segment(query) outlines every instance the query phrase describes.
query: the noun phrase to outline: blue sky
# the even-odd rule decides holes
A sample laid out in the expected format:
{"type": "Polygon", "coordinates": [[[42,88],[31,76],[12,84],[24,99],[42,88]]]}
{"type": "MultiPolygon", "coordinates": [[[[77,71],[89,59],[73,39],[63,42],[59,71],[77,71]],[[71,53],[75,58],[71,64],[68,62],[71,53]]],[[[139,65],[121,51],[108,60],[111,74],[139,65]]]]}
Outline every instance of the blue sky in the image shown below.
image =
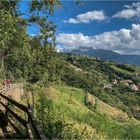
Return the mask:
{"type": "MultiPolygon", "coordinates": [[[[57,31],[56,33],[58,48],[61,51],[65,50],[82,49],[84,50],[89,48],[96,49],[100,49],[111,50],[119,53],[128,54],[140,54],[140,45],[139,47],[140,39],[140,24],[139,26],[140,18],[140,3],[137,1],[87,1],[82,5],[78,5],[73,1],[62,1],[65,8],[56,8],[54,16],[49,18],[57,25],[57,31]]],[[[29,27],[28,30],[29,34],[38,34],[39,30],[35,27],[29,27]]],[[[24,1],[21,5],[21,10],[26,10],[27,6],[27,2],[24,1]]]]}
{"type": "Polygon", "coordinates": [[[118,1],[97,1],[99,2],[91,1],[86,1],[84,5],[85,6],[77,6],[74,1],[62,1],[66,9],[57,9],[55,14],[53,18],[52,19],[57,26],[58,26],[57,30],[58,34],[59,32],[72,33],[77,33],[81,32],[87,35],[93,35],[102,33],[108,31],[117,30],[123,28],[131,28],[132,23],[138,22],[136,21],[128,21],[124,19],[111,19],[109,23],[108,21],[109,19],[102,22],[93,21],[88,24],[76,24],[78,25],[72,24],[67,24],[62,21],[64,20],[72,17],[76,17],[76,15],[90,11],[99,10],[104,10],[105,14],[106,15],[110,18],[113,15],[118,11],[122,10],[124,5],[133,3],[131,2],[122,1],[124,2],[118,1]]]}

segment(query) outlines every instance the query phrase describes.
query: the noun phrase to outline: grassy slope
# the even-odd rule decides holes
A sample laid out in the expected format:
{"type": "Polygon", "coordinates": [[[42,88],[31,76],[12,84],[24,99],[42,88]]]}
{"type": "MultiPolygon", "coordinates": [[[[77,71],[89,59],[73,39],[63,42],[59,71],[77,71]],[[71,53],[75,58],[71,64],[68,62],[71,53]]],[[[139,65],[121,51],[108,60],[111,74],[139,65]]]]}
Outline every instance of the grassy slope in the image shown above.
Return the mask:
{"type": "Polygon", "coordinates": [[[130,122],[134,123],[137,123],[138,121],[137,120],[133,118],[129,118],[127,114],[121,110],[115,107],[113,107],[100,100],[98,100],[97,108],[97,112],[99,112],[101,114],[105,115],[110,118],[115,119],[117,121],[121,123],[132,123],[130,122]]]}
{"type": "Polygon", "coordinates": [[[134,81],[135,82],[140,83],[140,71],[140,67],[138,66],[128,65],[121,67],[117,63],[105,61],[101,61],[95,60],[91,58],[85,58],[81,56],[77,57],[78,56],[74,57],[73,58],[74,61],[69,60],[69,62],[66,58],[66,61],[72,65],[76,66],[74,67],[69,67],[69,76],[65,79],[64,80],[67,84],[71,86],[80,87],[87,90],[92,94],[96,96],[108,104],[109,104],[116,107],[121,109],[126,112],[130,115],[132,115],[138,119],[140,118],[139,111],[139,110],[134,108],[140,108],[140,103],[139,101],[140,97],[138,92],[130,91],[126,86],[122,86],[119,82],[122,80],[129,79],[134,81]],[[114,79],[114,78],[118,80],[118,85],[113,85],[113,91],[104,90],[103,87],[104,84],[112,83],[112,79],[114,79]],[[92,75],[92,79],[88,78],[91,76],[85,76],[85,74],[81,71],[77,72],[76,68],[79,68],[90,75],[92,75]],[[128,67],[134,69],[134,71],[127,70],[125,67],[128,67]],[[81,80],[85,84],[81,85],[81,80]],[[73,81],[71,80],[75,81],[75,83],[70,82],[68,81],[73,81]],[[135,77],[138,73],[139,77],[135,77]],[[71,75],[72,68],[73,70],[72,74],[71,75]],[[78,86],[75,84],[79,84],[78,86]],[[80,77],[85,77],[83,78],[80,77]]]}
{"type": "Polygon", "coordinates": [[[120,110],[116,108],[110,106],[102,102],[103,101],[98,100],[97,111],[94,112],[88,109],[85,105],[85,98],[87,94],[86,92],[85,92],[81,89],[75,88],[68,86],[62,86],[57,85],[48,89],[49,92],[47,92],[52,99],[55,100],[55,103],[58,108],[61,107],[61,108],[69,117],[82,123],[87,124],[95,129],[97,133],[101,133],[99,134],[103,136],[102,137],[106,136],[109,138],[140,138],[140,134],[137,132],[140,130],[140,126],[138,125],[137,127],[136,124],[133,128],[132,124],[130,128],[130,123],[134,122],[136,120],[130,119],[128,118],[127,114],[120,110]],[[118,119],[118,116],[122,116],[124,120],[122,120],[128,122],[126,123],[121,123],[116,121],[114,121],[118,119]],[[133,133],[129,132],[126,131],[131,130],[132,132],[133,133]],[[114,118],[115,120],[111,119],[114,118]]]}
{"type": "Polygon", "coordinates": [[[122,73],[130,75],[134,75],[134,72],[131,72],[125,69],[120,68],[114,65],[111,65],[111,69],[112,67],[113,69],[122,73]]]}

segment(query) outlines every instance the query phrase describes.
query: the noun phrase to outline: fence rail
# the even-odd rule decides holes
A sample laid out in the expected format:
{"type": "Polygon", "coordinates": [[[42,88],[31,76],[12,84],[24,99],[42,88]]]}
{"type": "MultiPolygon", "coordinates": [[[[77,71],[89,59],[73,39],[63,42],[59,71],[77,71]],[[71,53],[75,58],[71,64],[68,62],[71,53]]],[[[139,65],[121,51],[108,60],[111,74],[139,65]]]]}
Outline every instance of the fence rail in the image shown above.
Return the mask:
{"type": "MultiPolygon", "coordinates": [[[[21,122],[19,123],[24,127],[26,131],[26,136],[24,136],[30,139],[46,139],[46,137],[43,132],[42,129],[37,121],[34,117],[32,111],[32,107],[31,109],[30,104],[28,107],[22,104],[21,104],[14,100],[9,97],[8,97],[5,95],[3,94],[5,94],[11,90],[13,90],[17,88],[23,88],[23,84],[21,83],[17,83],[15,84],[5,85],[1,87],[0,88],[0,98],[2,98],[8,102],[9,103],[23,111],[27,116],[27,120],[24,119],[16,113],[11,109],[8,106],[8,104],[6,104],[1,101],[0,100],[0,104],[4,107],[6,111],[5,110],[6,114],[5,114],[6,116],[7,112],[11,114],[10,115],[15,118],[17,122],[21,122]]],[[[13,122],[7,115],[7,120],[9,120],[9,122],[13,128],[18,134],[23,135],[21,131],[18,128],[14,122],[13,124],[13,122]]]]}

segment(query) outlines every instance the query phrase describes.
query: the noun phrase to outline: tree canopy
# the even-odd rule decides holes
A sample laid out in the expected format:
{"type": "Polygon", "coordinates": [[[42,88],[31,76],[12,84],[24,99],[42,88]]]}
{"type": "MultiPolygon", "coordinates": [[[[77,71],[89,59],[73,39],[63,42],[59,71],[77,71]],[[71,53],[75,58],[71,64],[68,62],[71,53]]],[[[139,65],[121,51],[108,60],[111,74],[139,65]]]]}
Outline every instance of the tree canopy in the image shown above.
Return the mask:
{"type": "Polygon", "coordinates": [[[50,70],[51,68],[54,69],[55,65],[55,56],[54,58],[56,44],[55,41],[55,30],[56,26],[54,25],[52,21],[49,20],[49,16],[53,15],[55,7],[61,5],[61,3],[57,0],[34,0],[28,1],[28,8],[26,12],[24,13],[20,10],[20,6],[21,0],[4,0],[0,2],[0,46],[1,72],[0,70],[2,79],[3,78],[5,77],[17,79],[24,78],[27,80],[31,81],[35,81],[37,82],[42,76],[43,78],[45,74],[48,80],[53,70],[50,70]],[[35,26],[39,28],[40,29],[40,33],[39,34],[34,36],[30,36],[27,31],[28,26],[35,26]],[[28,15],[25,19],[24,15],[28,15]],[[50,75],[46,73],[50,71],[50,75]],[[53,63],[52,61],[53,58],[53,63]]]}

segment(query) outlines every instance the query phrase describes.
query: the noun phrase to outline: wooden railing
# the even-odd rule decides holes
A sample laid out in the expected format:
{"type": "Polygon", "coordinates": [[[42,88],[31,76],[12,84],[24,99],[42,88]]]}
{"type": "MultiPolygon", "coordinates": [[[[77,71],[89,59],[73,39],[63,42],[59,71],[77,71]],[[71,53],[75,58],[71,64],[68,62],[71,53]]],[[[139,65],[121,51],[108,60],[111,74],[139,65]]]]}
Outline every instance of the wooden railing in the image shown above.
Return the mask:
{"type": "Polygon", "coordinates": [[[6,104],[0,100],[0,104],[5,108],[5,114],[7,118],[8,121],[11,125],[17,134],[21,135],[21,138],[38,139],[46,139],[46,138],[42,130],[42,129],[35,118],[34,117],[32,111],[32,109],[30,105],[26,106],[22,104],[19,103],[11,98],[6,96],[6,92],[8,92],[17,88],[23,88],[23,84],[21,83],[17,83],[19,84],[13,84],[0,87],[0,98],[6,100],[8,104],[6,104]],[[17,114],[17,112],[14,112],[8,105],[9,103],[25,113],[27,117],[27,119],[24,118],[17,114]],[[16,122],[20,123],[26,132],[23,133],[22,130],[20,130],[16,124],[11,118],[15,118],[13,119],[17,121],[16,122]],[[10,118],[9,115],[6,114],[10,114],[10,118]]]}

